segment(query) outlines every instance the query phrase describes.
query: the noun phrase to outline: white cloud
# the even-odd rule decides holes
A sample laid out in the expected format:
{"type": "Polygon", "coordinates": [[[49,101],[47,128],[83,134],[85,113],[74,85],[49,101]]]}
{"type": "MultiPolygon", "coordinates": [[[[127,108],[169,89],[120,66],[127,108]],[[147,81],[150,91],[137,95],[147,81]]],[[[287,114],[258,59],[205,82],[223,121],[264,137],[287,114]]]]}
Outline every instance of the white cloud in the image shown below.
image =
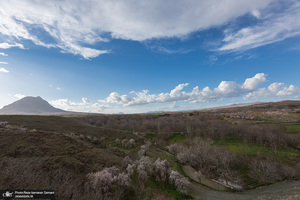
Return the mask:
{"type": "Polygon", "coordinates": [[[8,70],[4,68],[0,68],[0,74],[2,72],[6,73],[10,72],[8,70]]]}
{"type": "Polygon", "coordinates": [[[293,96],[300,95],[300,88],[297,87],[293,85],[291,85],[287,87],[283,86],[286,84],[282,83],[278,83],[276,82],[269,85],[268,88],[260,88],[259,90],[251,92],[245,96],[244,97],[245,100],[252,99],[258,100],[262,98],[281,97],[293,96]]]}
{"type": "Polygon", "coordinates": [[[90,103],[90,100],[88,98],[84,98],[83,96],[82,101],[82,102],[86,104],[90,103]]]}
{"type": "Polygon", "coordinates": [[[0,49],[8,49],[13,47],[17,47],[23,49],[24,49],[24,48],[23,44],[18,43],[12,44],[4,43],[0,43],[0,49]]]}
{"type": "Polygon", "coordinates": [[[284,87],[279,91],[277,92],[277,96],[287,96],[300,95],[300,88],[297,87],[293,85],[288,86],[290,87],[284,87]]]}
{"type": "Polygon", "coordinates": [[[98,103],[90,103],[90,100],[89,103],[85,102],[88,99],[86,98],[82,98],[82,102],[75,102],[71,101],[68,99],[60,99],[49,101],[50,104],[55,107],[58,108],[69,111],[84,112],[102,112],[106,109],[110,108],[110,106],[109,105],[105,105],[98,103]]]}
{"type": "Polygon", "coordinates": [[[274,94],[277,93],[284,84],[285,83],[280,83],[274,82],[276,83],[273,83],[268,86],[268,90],[272,93],[274,94]]]}
{"type": "Polygon", "coordinates": [[[194,87],[192,91],[188,92],[182,90],[190,84],[188,83],[180,84],[170,91],[170,93],[150,94],[148,90],[144,90],[141,92],[131,92],[131,94],[136,95],[133,97],[125,94],[121,95],[113,91],[105,100],[98,100],[103,103],[111,103],[120,104],[124,106],[130,106],[143,105],[153,103],[178,102],[176,101],[187,101],[191,103],[206,102],[215,101],[222,98],[228,98],[237,97],[248,93],[256,90],[258,86],[266,81],[266,74],[262,73],[257,73],[254,77],[246,79],[243,84],[238,84],[232,81],[222,81],[216,89],[215,87],[212,91],[209,87],[206,87],[201,90],[200,91],[198,86],[194,87]]]}
{"type": "Polygon", "coordinates": [[[55,100],[48,102],[54,106],[59,107],[57,108],[62,108],[67,110],[71,110],[69,108],[75,107],[84,106],[84,103],[79,103],[73,102],[68,99],[57,99],[59,100],[55,100]]]}
{"type": "Polygon", "coordinates": [[[261,18],[261,15],[259,10],[254,10],[250,13],[252,13],[252,15],[258,19],[261,18]]]}
{"type": "Polygon", "coordinates": [[[126,104],[132,101],[132,98],[128,97],[130,96],[124,95],[120,95],[116,92],[112,92],[109,96],[110,97],[107,97],[105,101],[101,101],[99,102],[113,103],[122,104],[126,104]]]}
{"type": "Polygon", "coordinates": [[[251,78],[247,78],[244,83],[243,82],[242,88],[248,90],[254,90],[256,87],[264,82],[266,82],[266,77],[267,75],[263,73],[259,73],[257,74],[253,77],[251,78]]]}
{"type": "Polygon", "coordinates": [[[88,59],[96,57],[102,54],[105,54],[111,52],[108,50],[100,50],[84,47],[74,44],[68,44],[64,46],[60,46],[58,47],[62,48],[62,52],[68,53],[67,52],[71,53],[75,55],[81,55],[83,58],[88,59]]]}
{"type": "Polygon", "coordinates": [[[0,52],[0,55],[3,56],[8,56],[8,55],[2,52],[0,52]]]}
{"type": "MultiPolygon", "coordinates": [[[[260,23],[252,26],[242,28],[236,31],[225,30],[226,37],[224,39],[225,44],[217,50],[222,51],[237,51],[246,50],[258,47],[264,45],[284,40],[288,38],[300,35],[300,20],[298,20],[300,17],[300,1],[291,1],[287,3],[289,3],[294,2],[286,9],[283,8],[281,12],[275,13],[270,12],[268,9],[262,10],[261,14],[257,11],[253,11],[252,14],[258,18],[262,18],[261,19],[260,23]]],[[[278,5],[282,9],[282,4],[286,3],[288,2],[279,1],[278,5]]]]}
{"type": "Polygon", "coordinates": [[[25,97],[26,97],[26,95],[20,94],[15,94],[14,96],[19,99],[21,99],[25,97]]]}
{"type": "Polygon", "coordinates": [[[185,84],[180,84],[173,89],[170,93],[162,93],[158,95],[157,95],[156,99],[154,95],[150,96],[152,97],[151,100],[154,99],[154,102],[171,102],[175,101],[186,100],[188,98],[188,94],[182,90],[190,84],[188,83],[183,83],[185,84]]]}
{"type": "Polygon", "coordinates": [[[61,0],[45,1],[39,0],[35,1],[27,0],[12,0],[8,1],[0,1],[0,33],[5,36],[20,42],[24,39],[33,41],[36,45],[61,48],[63,52],[81,55],[86,59],[92,58],[105,53],[109,53],[109,49],[101,50],[95,49],[90,46],[98,42],[106,42],[113,38],[118,38],[128,40],[143,41],[155,38],[182,37],[187,35],[195,31],[207,29],[216,26],[222,25],[235,18],[248,13],[254,10],[258,10],[267,6],[272,0],[254,0],[250,1],[232,0],[212,0],[208,1],[204,0],[193,0],[183,1],[179,0],[171,1],[151,0],[153,1],[118,0],[114,1],[106,0],[61,0]],[[38,34],[44,31],[49,34],[47,35],[56,41],[49,44],[43,41],[45,36],[38,34]],[[43,31],[34,31],[39,29],[43,31]]]}
{"type": "Polygon", "coordinates": [[[60,91],[63,90],[59,87],[58,87],[55,89],[60,91]]]}
{"type": "Polygon", "coordinates": [[[0,62],[0,64],[9,64],[6,62],[0,62]]]}

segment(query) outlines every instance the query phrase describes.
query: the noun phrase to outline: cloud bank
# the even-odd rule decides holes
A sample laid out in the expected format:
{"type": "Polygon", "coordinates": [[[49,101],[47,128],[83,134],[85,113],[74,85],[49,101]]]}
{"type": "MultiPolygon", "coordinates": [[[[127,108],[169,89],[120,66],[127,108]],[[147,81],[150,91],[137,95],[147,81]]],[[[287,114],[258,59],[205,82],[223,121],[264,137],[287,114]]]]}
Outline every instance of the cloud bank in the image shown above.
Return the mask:
{"type": "MultiPolygon", "coordinates": [[[[177,0],[166,0],[168,1],[154,0],[150,1],[120,0],[113,1],[107,0],[56,0],[48,1],[38,0],[34,1],[30,0],[12,0],[8,1],[0,1],[0,33],[9,41],[15,41],[15,44],[1,43],[0,48],[8,48],[15,47],[24,48],[21,40],[30,40],[36,45],[40,45],[49,48],[59,48],[64,52],[80,55],[86,59],[94,58],[102,54],[109,53],[110,49],[96,49],[91,47],[100,42],[107,42],[112,39],[121,39],[128,40],[143,41],[155,38],[183,37],[193,32],[206,29],[224,24],[231,20],[251,12],[265,8],[272,0],[254,0],[250,1],[242,0],[212,0],[208,1],[204,0],[189,0],[185,1],[177,0]]],[[[225,47],[222,49],[229,49],[229,47],[225,47]]]]}
{"type": "Polygon", "coordinates": [[[251,99],[258,100],[262,98],[266,98],[279,97],[293,96],[300,95],[300,88],[297,87],[293,85],[288,86],[288,87],[283,83],[278,83],[276,82],[269,85],[268,88],[261,88],[256,91],[252,92],[248,94],[243,98],[246,100],[251,99]]]}
{"type": "Polygon", "coordinates": [[[255,11],[251,13],[260,20],[258,23],[252,26],[245,27],[233,31],[229,30],[225,31],[224,45],[217,50],[222,51],[241,51],[250,49],[280,41],[284,40],[288,38],[300,35],[300,1],[278,1],[275,5],[262,10],[261,12],[255,11]],[[271,9],[277,10],[277,12],[271,12],[271,9]],[[285,8],[287,2],[289,5],[285,8]]]}
{"type": "Polygon", "coordinates": [[[190,83],[183,83],[178,85],[168,93],[151,94],[148,90],[143,90],[140,92],[131,92],[128,94],[120,94],[116,92],[111,92],[109,96],[94,103],[87,98],[83,97],[81,102],[74,102],[67,99],[61,99],[50,101],[53,106],[66,110],[72,111],[93,112],[102,112],[117,113],[121,111],[131,112],[134,111],[140,112],[142,109],[146,112],[152,109],[154,104],[166,110],[180,109],[176,102],[185,102],[192,106],[188,109],[193,109],[193,104],[198,103],[206,103],[210,102],[221,101],[227,98],[228,99],[243,97],[244,100],[257,100],[265,98],[271,98],[275,97],[277,98],[296,97],[300,95],[300,88],[293,85],[285,86],[285,83],[272,82],[267,88],[259,87],[267,82],[267,74],[263,73],[258,73],[254,76],[246,79],[241,83],[237,83],[233,81],[221,81],[217,88],[210,89],[208,86],[201,89],[197,86],[190,91],[185,91],[189,84],[190,83]],[[150,107],[146,107],[148,104],[150,107]]]}
{"type": "Polygon", "coordinates": [[[231,81],[222,81],[217,88],[211,89],[208,86],[200,90],[198,86],[194,87],[190,93],[182,90],[187,87],[189,83],[180,84],[168,93],[153,94],[149,94],[149,90],[144,90],[141,92],[131,92],[134,96],[125,94],[121,95],[113,91],[107,98],[103,100],[98,100],[102,103],[115,104],[120,104],[124,106],[130,106],[143,105],[153,103],[161,103],[182,101],[186,101],[192,103],[201,103],[215,101],[222,98],[228,98],[237,97],[250,92],[255,91],[257,87],[266,81],[267,74],[262,73],[257,73],[253,78],[248,78],[241,84],[231,81]]]}
{"type": "Polygon", "coordinates": [[[82,97],[82,102],[75,102],[71,101],[68,99],[61,99],[49,101],[49,103],[55,107],[65,110],[69,111],[84,112],[102,112],[106,109],[110,108],[110,106],[108,105],[104,105],[97,103],[90,103],[90,101],[86,98],[82,97]]]}

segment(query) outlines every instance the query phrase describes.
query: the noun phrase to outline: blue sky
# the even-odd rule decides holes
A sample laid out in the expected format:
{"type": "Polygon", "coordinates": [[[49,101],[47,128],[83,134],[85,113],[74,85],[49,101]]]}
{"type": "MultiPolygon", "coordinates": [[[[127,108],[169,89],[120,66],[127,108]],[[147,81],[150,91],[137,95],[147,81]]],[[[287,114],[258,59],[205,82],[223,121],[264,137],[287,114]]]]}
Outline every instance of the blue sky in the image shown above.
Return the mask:
{"type": "Polygon", "coordinates": [[[199,109],[237,103],[246,103],[260,101],[276,101],[300,98],[300,2],[295,0],[232,0],[162,1],[126,0],[122,1],[94,0],[54,0],[48,1],[10,0],[0,2],[0,108],[25,96],[40,96],[56,107],[66,110],[107,113],[137,113],[153,111],[170,111],[199,109]]]}

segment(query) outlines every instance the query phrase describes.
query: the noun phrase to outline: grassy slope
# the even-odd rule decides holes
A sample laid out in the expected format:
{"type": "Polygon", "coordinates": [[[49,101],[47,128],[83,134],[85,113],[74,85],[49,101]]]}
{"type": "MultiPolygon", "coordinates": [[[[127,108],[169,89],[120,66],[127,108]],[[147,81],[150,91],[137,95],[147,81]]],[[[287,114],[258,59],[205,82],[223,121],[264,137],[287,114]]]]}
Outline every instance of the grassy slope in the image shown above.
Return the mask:
{"type": "MultiPolygon", "coordinates": [[[[130,157],[135,157],[136,151],[140,149],[138,146],[130,149],[123,149],[117,146],[111,147],[109,145],[114,143],[115,138],[134,138],[139,142],[139,138],[125,131],[119,131],[95,127],[73,119],[57,116],[0,116],[0,121],[8,121],[10,125],[14,125],[27,128],[28,132],[23,132],[16,130],[12,130],[0,129],[0,161],[0,175],[2,178],[0,181],[0,188],[8,188],[12,189],[21,188],[25,188],[38,189],[45,188],[54,189],[61,199],[66,198],[61,190],[64,185],[71,185],[68,191],[77,190],[76,187],[85,188],[78,185],[72,185],[76,182],[86,181],[86,175],[89,173],[99,171],[106,167],[114,166],[121,168],[123,164],[122,161],[126,155],[133,155],[130,157]],[[95,144],[89,140],[78,137],[80,134],[99,138],[107,138],[104,142],[97,143],[95,144]],[[6,170],[14,171],[14,175],[6,176],[6,170]],[[55,180],[53,176],[59,179],[55,183],[48,180],[55,180]],[[20,179],[22,173],[26,174],[20,179]],[[34,129],[38,131],[29,131],[34,129]],[[32,177],[26,177],[28,175],[32,177]]],[[[173,186],[162,184],[150,179],[146,185],[148,192],[145,197],[150,194],[154,196],[158,193],[167,194],[176,199],[185,199],[190,196],[180,195],[173,186]]],[[[124,198],[129,199],[135,198],[136,194],[130,192],[125,194],[124,198]]],[[[174,162],[177,162],[173,155],[169,155],[174,162]]],[[[83,188],[79,193],[84,193],[83,188]]],[[[135,183],[137,188],[139,183],[135,183]]]]}
{"type": "Polygon", "coordinates": [[[70,194],[75,199],[84,199],[89,198],[84,196],[85,190],[84,182],[86,182],[86,175],[89,173],[99,171],[106,167],[114,166],[118,167],[122,167],[122,161],[125,157],[125,153],[117,149],[105,145],[117,137],[124,138],[129,137],[126,133],[112,131],[94,127],[72,119],[54,116],[0,116],[0,121],[8,121],[10,125],[15,125],[27,128],[28,132],[23,132],[17,129],[8,130],[0,127],[0,188],[21,189],[19,188],[41,189],[55,189],[58,199],[70,198],[70,194]],[[81,134],[87,136],[92,136],[98,138],[106,138],[103,142],[99,141],[95,142],[86,138],[77,137],[81,134]],[[74,132],[76,136],[68,134],[74,132]],[[38,131],[29,131],[35,129],[38,131]]]}
{"type": "Polygon", "coordinates": [[[93,126],[87,124],[74,119],[65,117],[57,116],[41,116],[11,115],[0,115],[0,121],[7,121],[11,124],[24,127],[30,130],[34,129],[42,131],[47,131],[61,133],[73,133],[82,134],[86,136],[88,135],[90,136],[99,138],[102,137],[110,141],[114,140],[119,137],[120,138],[124,138],[135,137],[131,135],[133,134],[128,134],[127,132],[101,128],[93,126]]]}
{"type": "Polygon", "coordinates": [[[102,168],[105,166],[111,166],[114,164],[120,165],[121,159],[124,159],[125,154],[115,148],[103,148],[109,143],[117,138],[133,138],[137,141],[140,139],[135,136],[123,131],[110,130],[92,126],[70,118],[55,116],[25,116],[21,115],[17,116],[0,116],[0,121],[8,121],[10,125],[15,125],[25,127],[29,131],[33,129],[38,130],[35,132],[31,132],[21,133],[17,131],[1,131],[0,140],[0,157],[7,156],[16,157],[70,157],[78,159],[84,164],[89,163],[86,165],[87,171],[96,170],[96,168],[102,168]],[[97,143],[86,139],[78,138],[80,134],[93,137],[98,138],[97,143]],[[70,135],[70,133],[74,133],[75,137],[70,135]],[[100,141],[103,137],[105,141],[100,141]],[[99,166],[97,167],[97,162],[99,162],[99,166]],[[112,163],[111,160],[117,161],[112,163]]]}
{"type": "Polygon", "coordinates": [[[102,145],[96,145],[80,139],[70,137],[60,134],[49,133],[49,132],[38,131],[34,133],[22,133],[6,131],[1,131],[0,138],[0,158],[6,157],[19,158],[31,158],[33,157],[40,158],[47,162],[48,166],[64,167],[84,173],[86,173],[99,170],[105,166],[120,165],[122,159],[106,148],[102,148],[102,145]]]}

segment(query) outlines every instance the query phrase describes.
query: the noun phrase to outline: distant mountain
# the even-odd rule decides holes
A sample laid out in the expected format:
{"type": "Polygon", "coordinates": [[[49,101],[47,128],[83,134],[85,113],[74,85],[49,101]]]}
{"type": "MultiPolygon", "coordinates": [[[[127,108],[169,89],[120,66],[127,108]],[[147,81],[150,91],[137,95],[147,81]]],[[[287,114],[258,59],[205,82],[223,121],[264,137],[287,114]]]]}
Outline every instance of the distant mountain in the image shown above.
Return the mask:
{"type": "Polygon", "coordinates": [[[170,111],[164,111],[160,110],[162,111],[152,111],[146,112],[149,114],[161,113],[172,112],[170,111]]]}
{"type": "Polygon", "coordinates": [[[257,101],[259,102],[246,103],[234,104],[219,106],[215,107],[211,107],[203,109],[204,110],[208,110],[221,109],[230,108],[245,107],[257,104],[262,104],[262,102],[261,102],[257,101]]]}
{"type": "Polygon", "coordinates": [[[33,115],[52,114],[58,114],[67,113],[67,111],[61,110],[56,108],[52,106],[46,101],[44,100],[40,97],[25,97],[21,99],[0,109],[0,114],[24,114],[33,115]]]}

